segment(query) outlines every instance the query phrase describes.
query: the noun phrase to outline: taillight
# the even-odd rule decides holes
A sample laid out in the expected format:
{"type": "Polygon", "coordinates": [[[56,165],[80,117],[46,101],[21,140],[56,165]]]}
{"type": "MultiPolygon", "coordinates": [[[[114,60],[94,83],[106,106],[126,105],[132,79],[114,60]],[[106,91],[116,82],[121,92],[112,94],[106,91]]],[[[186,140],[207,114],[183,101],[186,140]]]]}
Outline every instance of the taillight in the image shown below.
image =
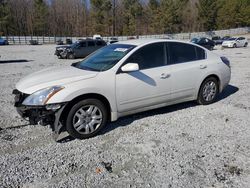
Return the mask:
{"type": "Polygon", "coordinates": [[[228,66],[229,68],[230,66],[230,62],[227,58],[223,56],[224,57],[221,57],[222,62],[228,66]]]}

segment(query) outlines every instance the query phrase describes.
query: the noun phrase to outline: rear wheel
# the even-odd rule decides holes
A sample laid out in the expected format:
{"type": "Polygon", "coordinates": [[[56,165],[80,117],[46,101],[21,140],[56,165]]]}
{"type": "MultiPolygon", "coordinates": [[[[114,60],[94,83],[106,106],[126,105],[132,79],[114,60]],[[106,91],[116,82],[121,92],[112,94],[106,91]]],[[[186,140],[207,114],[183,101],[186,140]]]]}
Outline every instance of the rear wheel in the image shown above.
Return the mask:
{"type": "Polygon", "coordinates": [[[214,102],[219,92],[219,85],[217,79],[213,77],[209,77],[203,82],[200,88],[197,101],[199,104],[206,105],[210,104],[214,102]]]}
{"type": "Polygon", "coordinates": [[[66,129],[70,136],[75,137],[73,138],[83,139],[92,137],[98,134],[99,131],[104,127],[107,122],[107,118],[108,116],[107,111],[103,103],[100,101],[96,99],[86,99],[77,103],[73,106],[69,112],[66,122],[66,129]]]}

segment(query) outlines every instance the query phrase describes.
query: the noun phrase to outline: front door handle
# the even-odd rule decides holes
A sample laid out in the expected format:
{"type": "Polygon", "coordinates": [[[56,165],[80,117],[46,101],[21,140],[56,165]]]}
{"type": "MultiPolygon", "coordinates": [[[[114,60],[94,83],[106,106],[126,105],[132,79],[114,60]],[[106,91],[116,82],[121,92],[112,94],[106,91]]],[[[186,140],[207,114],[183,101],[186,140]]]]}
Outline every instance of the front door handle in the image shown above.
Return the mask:
{"type": "Polygon", "coordinates": [[[207,68],[207,65],[200,65],[200,69],[204,69],[207,68]]]}
{"type": "Polygon", "coordinates": [[[161,76],[162,79],[165,79],[170,77],[171,75],[166,73],[162,73],[161,76]]]}

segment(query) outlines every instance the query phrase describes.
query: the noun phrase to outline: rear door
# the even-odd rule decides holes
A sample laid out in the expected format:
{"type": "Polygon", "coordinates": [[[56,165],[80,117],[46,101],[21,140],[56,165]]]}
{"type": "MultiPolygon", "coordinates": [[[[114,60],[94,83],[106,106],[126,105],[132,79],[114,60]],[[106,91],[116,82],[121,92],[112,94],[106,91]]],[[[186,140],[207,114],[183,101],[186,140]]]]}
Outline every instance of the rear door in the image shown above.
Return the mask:
{"type": "Polygon", "coordinates": [[[245,38],[243,37],[239,37],[238,39],[241,47],[243,47],[245,43],[245,38]]]}
{"type": "Polygon", "coordinates": [[[171,69],[171,81],[170,85],[172,86],[171,99],[174,101],[181,99],[188,98],[194,96],[199,78],[203,75],[207,66],[205,59],[205,51],[201,48],[190,44],[177,42],[168,42],[167,49],[168,59],[171,69]]]}

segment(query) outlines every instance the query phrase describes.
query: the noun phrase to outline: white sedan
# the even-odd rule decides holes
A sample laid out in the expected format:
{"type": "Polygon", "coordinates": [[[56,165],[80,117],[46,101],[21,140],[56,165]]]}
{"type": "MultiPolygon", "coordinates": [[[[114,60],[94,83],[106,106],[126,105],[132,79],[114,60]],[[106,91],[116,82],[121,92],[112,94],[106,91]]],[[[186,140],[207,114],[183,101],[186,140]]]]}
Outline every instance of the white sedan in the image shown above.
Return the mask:
{"type": "Polygon", "coordinates": [[[247,47],[248,43],[247,39],[243,37],[239,37],[237,38],[231,38],[223,42],[222,45],[224,47],[234,48],[241,47],[247,47]]]}
{"type": "Polygon", "coordinates": [[[200,46],[191,43],[162,39],[153,39],[149,40],[135,40],[119,42],[109,45],[100,49],[80,62],[77,62],[68,67],[62,68],[50,68],[32,74],[22,79],[16,84],[16,88],[13,92],[15,95],[15,106],[22,117],[28,118],[31,124],[50,125],[57,135],[64,129],[73,137],[81,139],[88,138],[94,136],[106,125],[108,121],[116,121],[119,117],[161,107],[183,102],[195,100],[200,104],[206,105],[215,102],[217,96],[228,84],[230,80],[231,74],[230,64],[227,58],[219,56],[200,46]]]}

